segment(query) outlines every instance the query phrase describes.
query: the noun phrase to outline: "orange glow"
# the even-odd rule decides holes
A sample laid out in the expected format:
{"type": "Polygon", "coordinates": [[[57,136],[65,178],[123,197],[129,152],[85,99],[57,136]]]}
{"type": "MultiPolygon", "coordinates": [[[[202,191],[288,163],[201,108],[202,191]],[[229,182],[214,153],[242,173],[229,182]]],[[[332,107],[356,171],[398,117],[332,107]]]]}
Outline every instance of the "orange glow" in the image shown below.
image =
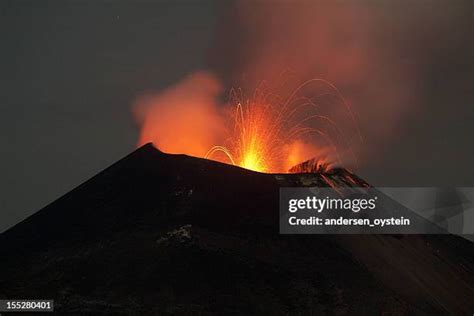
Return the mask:
{"type": "Polygon", "coordinates": [[[281,173],[292,172],[306,172],[302,169],[306,165],[290,170],[294,166],[316,157],[320,157],[316,160],[317,168],[313,165],[308,165],[308,172],[326,169],[333,164],[340,163],[337,145],[334,141],[334,136],[321,127],[313,126],[323,122],[340,132],[335,124],[329,117],[319,114],[316,104],[307,98],[298,97],[298,91],[305,86],[314,82],[323,84],[331,89],[342,101],[349,112],[350,110],[342,97],[334,86],[325,81],[316,79],[303,84],[294,91],[288,99],[284,100],[279,96],[271,94],[264,88],[258,89],[252,99],[245,99],[239,90],[233,91],[231,101],[234,107],[233,117],[234,129],[225,146],[220,145],[212,147],[204,157],[226,162],[248,169],[261,172],[281,173]],[[325,144],[320,146],[304,141],[316,137],[322,139],[325,144]]]}
{"type": "Polygon", "coordinates": [[[138,146],[151,142],[158,148],[168,153],[181,154],[186,154],[198,157],[203,157],[210,147],[221,140],[220,135],[225,134],[224,122],[221,116],[217,97],[221,90],[219,81],[211,74],[204,72],[198,72],[187,77],[177,84],[157,95],[147,95],[136,101],[134,108],[134,113],[141,126],[140,138],[138,146]]]}
{"type": "Polygon", "coordinates": [[[252,96],[248,97],[239,89],[231,90],[230,106],[221,106],[218,97],[221,90],[219,81],[211,74],[200,72],[192,75],[159,95],[145,97],[139,100],[134,108],[136,117],[141,125],[140,145],[152,141],[158,149],[171,153],[181,153],[210,159],[238,166],[255,171],[269,173],[306,172],[318,172],[326,169],[330,166],[341,163],[339,150],[344,140],[344,135],[330,117],[322,115],[319,97],[324,99],[329,95],[338,102],[331,101],[332,105],[339,103],[355,122],[352,113],[339,92],[332,84],[320,79],[314,79],[300,85],[285,97],[275,94],[264,84],[258,87],[252,96]],[[313,84],[323,88],[314,96],[306,97],[304,90],[313,84]],[[309,159],[311,163],[299,165],[309,159]]]}

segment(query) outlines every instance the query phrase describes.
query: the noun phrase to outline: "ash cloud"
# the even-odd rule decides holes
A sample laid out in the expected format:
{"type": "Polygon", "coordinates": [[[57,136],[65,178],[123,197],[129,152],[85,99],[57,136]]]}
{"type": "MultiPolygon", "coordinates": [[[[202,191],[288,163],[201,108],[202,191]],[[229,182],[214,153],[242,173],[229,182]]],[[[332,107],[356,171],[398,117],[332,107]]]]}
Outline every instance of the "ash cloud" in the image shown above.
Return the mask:
{"type": "Polygon", "coordinates": [[[136,119],[141,128],[139,146],[152,141],[159,149],[169,153],[183,153],[199,157],[203,157],[212,146],[222,141],[221,137],[225,132],[225,124],[221,112],[222,108],[219,104],[218,97],[222,90],[221,82],[211,73],[202,71],[190,74],[179,82],[163,91],[142,96],[134,103],[133,112],[136,119]]]}
{"type": "MultiPolygon", "coordinates": [[[[209,51],[209,72],[192,74],[174,87],[151,96],[142,97],[135,106],[135,113],[142,127],[140,144],[151,140],[164,151],[203,156],[207,149],[217,144],[225,144],[224,134],[229,123],[229,116],[221,114],[230,104],[218,101],[220,97],[225,98],[231,88],[241,88],[250,96],[263,80],[273,83],[274,92],[285,96],[289,91],[285,81],[303,82],[315,78],[322,78],[332,83],[340,90],[356,117],[355,124],[347,109],[339,103],[326,102],[320,106],[321,114],[333,120],[344,136],[344,141],[338,150],[338,155],[342,156],[343,166],[358,170],[377,163],[373,158],[393,160],[404,151],[411,162],[408,149],[393,147],[407,123],[430,111],[428,82],[438,67],[438,61],[443,59],[442,54],[454,51],[453,43],[459,46],[465,36],[457,31],[457,39],[451,40],[457,30],[467,29],[463,6],[435,0],[429,2],[345,1],[235,1],[222,4],[214,42],[209,51]]],[[[308,159],[315,155],[333,158],[334,154],[325,141],[303,139],[287,146],[289,165],[301,158],[308,159]]],[[[321,93],[321,89],[309,87],[303,91],[307,97],[321,93]]],[[[452,93],[453,88],[445,94],[452,93]]]]}
{"type": "Polygon", "coordinates": [[[345,110],[339,106],[328,106],[324,110],[343,130],[363,165],[386,146],[392,138],[397,137],[405,117],[416,113],[423,102],[423,82],[428,71],[431,52],[445,45],[439,38],[449,38],[450,29],[463,7],[436,1],[421,2],[405,1],[395,3],[383,1],[236,1],[223,8],[224,14],[211,55],[211,63],[229,86],[237,83],[250,91],[262,80],[279,81],[282,71],[289,70],[301,79],[322,78],[334,83],[351,105],[364,138],[362,142],[358,139],[345,110]]]}

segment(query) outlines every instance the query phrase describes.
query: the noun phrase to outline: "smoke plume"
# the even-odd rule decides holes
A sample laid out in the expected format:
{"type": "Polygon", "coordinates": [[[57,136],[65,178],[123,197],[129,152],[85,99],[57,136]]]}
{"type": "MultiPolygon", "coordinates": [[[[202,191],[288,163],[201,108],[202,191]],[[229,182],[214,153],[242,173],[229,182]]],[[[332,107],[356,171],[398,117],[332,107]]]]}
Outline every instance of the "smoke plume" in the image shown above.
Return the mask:
{"type": "Polygon", "coordinates": [[[208,72],[198,72],[191,74],[175,85],[158,93],[143,96],[136,101],[133,108],[135,116],[141,127],[141,132],[138,146],[142,145],[148,142],[153,142],[159,149],[169,153],[183,153],[199,157],[203,157],[212,146],[221,141],[225,131],[223,118],[220,112],[223,108],[218,105],[218,97],[222,89],[221,84],[215,76],[208,72]]]}
{"type": "MultiPolygon", "coordinates": [[[[288,153],[285,168],[317,155],[333,158],[339,156],[346,166],[354,167],[352,161],[362,165],[371,159],[396,134],[404,116],[416,110],[420,97],[419,81],[426,62],[426,51],[438,47],[433,31],[443,32],[439,17],[443,15],[435,8],[426,13],[426,6],[410,2],[410,13],[405,6],[376,1],[236,1],[224,4],[221,11],[221,22],[217,28],[214,45],[210,49],[209,66],[212,72],[192,74],[176,85],[158,94],[140,98],[135,105],[135,112],[142,128],[139,144],[151,141],[165,152],[189,154],[202,157],[213,146],[225,143],[225,136],[231,121],[223,111],[229,104],[218,102],[232,88],[240,88],[250,96],[264,80],[271,83],[272,93],[281,95],[283,100],[299,84],[314,78],[321,78],[331,83],[344,98],[344,102],[328,102],[317,99],[318,115],[325,117],[318,123],[324,131],[337,129],[337,139],[330,143],[309,139],[298,139],[283,146],[282,151],[288,153]],[[338,148],[335,155],[333,142],[338,148]],[[286,84],[291,81],[297,85],[286,84]]],[[[301,90],[301,95],[312,100],[335,90],[324,87],[308,86],[301,90]]]]}

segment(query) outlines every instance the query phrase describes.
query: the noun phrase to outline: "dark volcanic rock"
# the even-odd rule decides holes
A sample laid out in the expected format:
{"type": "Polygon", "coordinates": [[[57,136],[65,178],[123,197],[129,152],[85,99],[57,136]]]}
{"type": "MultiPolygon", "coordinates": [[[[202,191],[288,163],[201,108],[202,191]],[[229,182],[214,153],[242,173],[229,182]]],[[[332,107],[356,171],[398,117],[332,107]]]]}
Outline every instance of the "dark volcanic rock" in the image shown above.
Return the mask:
{"type": "Polygon", "coordinates": [[[182,155],[163,154],[150,145],[145,145],[0,236],[0,298],[53,298],[57,312],[67,313],[212,314],[234,313],[239,314],[383,314],[391,315],[406,314],[473,313],[473,287],[474,247],[469,241],[453,236],[398,236],[376,235],[344,236],[318,235],[279,235],[278,195],[280,186],[366,186],[365,182],[343,169],[324,174],[269,175],[182,155]]]}

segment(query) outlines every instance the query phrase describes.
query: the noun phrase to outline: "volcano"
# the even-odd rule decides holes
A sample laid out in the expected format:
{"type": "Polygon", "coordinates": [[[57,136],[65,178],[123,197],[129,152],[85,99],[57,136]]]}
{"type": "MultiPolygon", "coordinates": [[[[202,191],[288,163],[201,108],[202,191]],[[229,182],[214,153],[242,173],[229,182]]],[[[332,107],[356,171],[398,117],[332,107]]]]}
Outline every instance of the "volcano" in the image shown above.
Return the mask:
{"type": "Polygon", "coordinates": [[[398,315],[411,314],[472,314],[474,310],[474,244],[454,235],[279,235],[279,188],[285,186],[368,186],[366,182],[344,169],[308,174],[264,174],[208,160],[181,155],[164,154],[150,144],[146,144],[46,207],[0,235],[0,299],[54,299],[56,313],[128,314],[263,314],[378,314],[398,315]]]}

